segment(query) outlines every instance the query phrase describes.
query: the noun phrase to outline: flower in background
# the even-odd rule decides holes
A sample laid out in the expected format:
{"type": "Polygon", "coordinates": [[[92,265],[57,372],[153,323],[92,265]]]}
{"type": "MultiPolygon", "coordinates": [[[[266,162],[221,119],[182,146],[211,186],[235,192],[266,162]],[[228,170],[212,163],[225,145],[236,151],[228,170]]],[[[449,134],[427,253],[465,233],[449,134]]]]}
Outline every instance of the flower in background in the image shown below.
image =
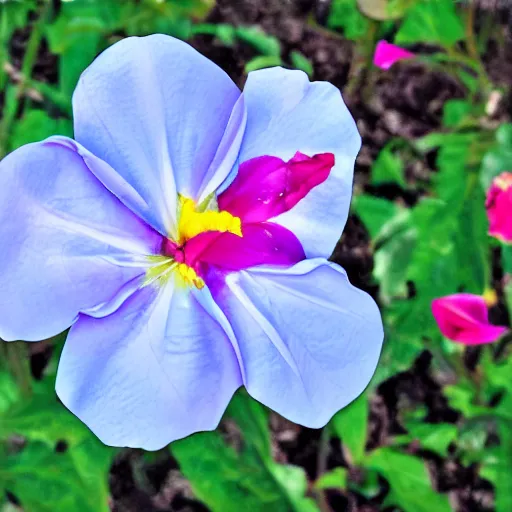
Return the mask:
{"type": "Polygon", "coordinates": [[[73,97],[75,141],[61,136],[19,148],[0,163],[0,336],[5,339],[42,340],[71,327],[59,365],[56,390],[63,403],[107,444],[155,449],[197,431],[215,429],[234,391],[243,384],[252,396],[292,421],[311,427],[320,427],[364,390],[376,368],[383,338],[382,321],[373,299],[350,284],[344,270],[327,260],[344,226],[350,203],[354,161],[360,147],[360,134],[337,89],[328,83],[310,83],[305,73],[275,68],[250,73],[243,94],[223,71],[185,43],[161,34],[147,37],[124,39],[101,54],[82,76],[73,97]]]}
{"type": "Polygon", "coordinates": [[[507,243],[512,243],[512,172],[503,172],[494,179],[487,194],[486,205],[487,214],[489,222],[489,234],[507,243]]]}
{"type": "Polygon", "coordinates": [[[461,343],[468,345],[475,345],[493,342],[497,340],[508,328],[504,326],[496,326],[489,323],[488,316],[488,302],[485,297],[466,293],[460,293],[447,296],[432,301],[432,312],[442,334],[449,339],[461,343]]]}
{"type": "Polygon", "coordinates": [[[389,69],[392,65],[398,61],[407,59],[414,58],[415,54],[384,40],[380,40],[376,46],[373,61],[374,65],[385,70],[389,69]]]}

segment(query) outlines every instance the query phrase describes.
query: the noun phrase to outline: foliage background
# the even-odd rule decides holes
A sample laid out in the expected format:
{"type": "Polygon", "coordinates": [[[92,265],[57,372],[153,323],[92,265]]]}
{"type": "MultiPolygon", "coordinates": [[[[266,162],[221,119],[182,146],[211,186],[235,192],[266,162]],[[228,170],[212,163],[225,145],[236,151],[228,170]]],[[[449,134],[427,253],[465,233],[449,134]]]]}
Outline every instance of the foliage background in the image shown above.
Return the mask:
{"type": "Polygon", "coordinates": [[[352,282],[372,294],[382,307],[387,336],[379,368],[366,392],[321,430],[309,430],[289,423],[240,392],[235,396],[217,432],[196,434],[155,453],[105,447],[57,401],[54,390],[55,371],[66,334],[29,346],[21,342],[0,345],[0,512],[211,511],[375,512],[512,511],[512,365],[510,338],[482,347],[465,348],[442,338],[430,313],[431,299],[462,290],[479,294],[493,288],[499,298],[490,315],[496,323],[508,324],[512,298],[512,252],[488,237],[483,195],[494,175],[512,168],[512,126],[510,120],[512,61],[509,8],[505,2],[433,0],[69,0],[0,0],[0,152],[2,156],[23,144],[57,133],[72,136],[71,95],[79,75],[100,51],[123,37],[161,32],[185,39],[227,71],[241,88],[249,71],[275,65],[301,69],[317,80],[328,80],[341,89],[363,135],[363,147],[357,161],[352,214],[332,258],[347,269],[352,282]],[[376,41],[384,38],[418,52],[418,57],[384,72],[373,67],[371,60],[376,41]]]}

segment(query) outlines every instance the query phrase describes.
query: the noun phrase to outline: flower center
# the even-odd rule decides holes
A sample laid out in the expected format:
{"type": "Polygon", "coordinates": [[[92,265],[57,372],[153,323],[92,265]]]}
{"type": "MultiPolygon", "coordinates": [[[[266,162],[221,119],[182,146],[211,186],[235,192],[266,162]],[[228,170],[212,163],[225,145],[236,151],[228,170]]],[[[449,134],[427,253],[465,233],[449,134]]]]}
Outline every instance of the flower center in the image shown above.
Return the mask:
{"type": "Polygon", "coordinates": [[[179,277],[182,283],[201,289],[205,286],[204,280],[200,277],[198,265],[194,268],[186,264],[186,245],[188,241],[197,236],[207,232],[230,233],[242,237],[241,220],[226,211],[219,211],[216,199],[214,194],[198,206],[192,199],[179,196],[178,233],[176,240],[170,238],[165,239],[162,248],[162,255],[149,257],[152,264],[146,274],[146,283],[149,284],[155,281],[166,282],[173,275],[179,277]]]}

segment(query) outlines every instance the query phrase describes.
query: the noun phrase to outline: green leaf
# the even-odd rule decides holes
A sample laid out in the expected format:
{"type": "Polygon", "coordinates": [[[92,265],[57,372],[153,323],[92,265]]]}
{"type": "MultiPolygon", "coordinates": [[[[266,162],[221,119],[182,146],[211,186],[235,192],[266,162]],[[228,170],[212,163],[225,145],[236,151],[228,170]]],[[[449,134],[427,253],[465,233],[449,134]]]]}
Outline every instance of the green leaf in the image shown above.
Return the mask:
{"type": "Polygon", "coordinates": [[[496,512],[509,512],[512,508],[512,480],[510,477],[510,470],[512,466],[512,423],[509,421],[500,421],[498,424],[498,431],[500,439],[499,461],[497,465],[497,470],[496,479],[494,483],[496,488],[496,512]]]}
{"type": "MultiPolygon", "coordinates": [[[[3,414],[14,404],[20,399],[20,391],[17,385],[10,372],[9,373],[6,369],[0,368],[0,422],[1,422],[2,413],[3,414]]],[[[0,340],[0,343],[7,343],[2,340],[0,340]]]]}
{"type": "Polygon", "coordinates": [[[422,0],[410,9],[403,21],[395,38],[395,43],[399,45],[402,44],[423,42],[428,43],[436,43],[446,47],[451,47],[458,41],[464,38],[464,27],[461,20],[458,16],[456,11],[455,4],[452,0],[422,0]]]}
{"type": "Polygon", "coordinates": [[[487,416],[492,414],[492,409],[484,405],[480,405],[476,399],[476,391],[473,385],[465,380],[461,380],[460,382],[454,385],[445,386],[444,393],[450,406],[454,409],[458,410],[467,418],[475,418],[481,416],[487,416]]]}
{"type": "Polygon", "coordinates": [[[461,123],[464,119],[471,111],[472,107],[471,103],[465,100],[457,99],[452,99],[445,102],[443,109],[443,124],[447,127],[455,127],[461,123]]]}
{"type": "Polygon", "coordinates": [[[375,253],[373,275],[380,284],[379,295],[384,302],[389,302],[392,298],[407,297],[407,282],[408,268],[411,262],[417,242],[417,235],[416,230],[410,225],[409,215],[402,215],[393,225],[398,229],[387,241],[379,246],[375,253]]]}
{"type": "Polygon", "coordinates": [[[197,24],[192,27],[192,35],[200,34],[211,35],[217,37],[224,45],[232,47],[236,41],[236,28],[231,25],[227,24],[213,24],[206,23],[202,24],[197,24]]]}
{"type": "Polygon", "coordinates": [[[512,123],[505,123],[498,128],[495,135],[495,142],[487,152],[483,158],[480,170],[480,180],[485,191],[489,188],[493,179],[501,173],[505,171],[512,171],[512,123]]]}
{"type": "Polygon", "coordinates": [[[48,378],[41,382],[34,382],[34,395],[29,399],[21,400],[12,405],[0,418],[0,439],[7,439],[14,434],[20,435],[32,441],[37,441],[45,444],[50,447],[54,447],[57,441],[64,440],[71,446],[75,446],[90,438],[91,434],[87,427],[65,408],[57,399],[54,389],[54,378],[48,378]]]}
{"type": "MultiPolygon", "coordinates": [[[[95,464],[95,473],[92,479],[82,479],[83,474],[77,471],[76,463],[68,453],[58,453],[53,449],[42,443],[29,443],[21,452],[7,455],[0,462],[0,476],[6,488],[18,498],[26,512],[68,512],[78,510],[82,512],[109,512],[107,483],[109,460],[107,465],[104,460],[100,461],[93,456],[87,464],[95,464]]],[[[100,441],[94,440],[98,445],[100,441]]]]}
{"type": "Polygon", "coordinates": [[[380,286],[379,295],[382,301],[387,302],[394,297],[404,297],[407,293],[406,283],[408,269],[416,242],[417,235],[416,230],[412,223],[409,210],[399,206],[392,202],[387,200],[366,195],[355,197],[352,207],[369,231],[375,247],[374,269],[373,274],[380,286]]]}
{"type": "Polygon", "coordinates": [[[369,232],[371,239],[374,241],[381,236],[381,232],[385,229],[385,226],[398,216],[403,209],[393,202],[385,199],[369,195],[365,194],[353,197],[352,206],[353,210],[361,220],[369,232]]]}
{"type": "Polygon", "coordinates": [[[36,4],[35,0],[2,0],[0,3],[0,55],[2,58],[2,65],[7,56],[6,49],[14,31],[18,28],[25,26],[29,13],[36,8],[36,4]]]}
{"type": "Polygon", "coordinates": [[[259,56],[252,59],[246,63],[245,68],[245,72],[248,73],[256,70],[261,69],[283,65],[282,64],[281,58],[277,56],[259,56]]]}
{"type": "Polygon", "coordinates": [[[56,119],[50,118],[47,113],[41,110],[30,110],[25,114],[23,118],[16,122],[10,140],[11,149],[13,150],[26,144],[43,140],[53,135],[58,135],[72,136],[72,124],[70,120],[62,118],[56,119]]]}
{"type": "Polygon", "coordinates": [[[106,44],[106,37],[109,32],[115,30],[118,26],[121,13],[121,3],[117,0],[110,0],[106,2],[99,0],[92,0],[85,2],[67,2],[63,4],[58,18],[51,24],[46,27],[46,31],[51,51],[59,55],[59,67],[60,91],[70,98],[80,75],[106,44]]]}
{"type": "Polygon", "coordinates": [[[278,512],[315,512],[317,509],[310,499],[305,498],[306,482],[305,474],[301,468],[279,466],[272,458],[267,414],[263,406],[253,400],[244,392],[239,392],[234,397],[227,411],[224,426],[239,439],[227,445],[219,431],[195,434],[185,439],[175,442],[171,446],[171,451],[178,461],[182,472],[190,481],[195,494],[215,512],[237,512],[245,510],[266,512],[270,510],[278,512]]]}
{"type": "Polygon", "coordinates": [[[342,30],[346,38],[357,41],[363,38],[367,35],[369,28],[369,22],[359,10],[357,4],[357,0],[333,0],[327,24],[329,28],[342,30]]]}
{"type": "Polygon", "coordinates": [[[314,71],[313,66],[310,60],[301,53],[295,50],[293,50],[290,54],[291,63],[294,68],[301,70],[308,74],[308,75],[312,79],[314,71]]]}
{"type": "Polygon", "coordinates": [[[236,34],[237,38],[251,45],[260,53],[265,56],[271,56],[276,58],[280,57],[281,51],[281,43],[276,37],[269,35],[264,32],[258,27],[236,27],[236,34]]]}
{"type": "Polygon", "coordinates": [[[401,158],[392,152],[392,146],[388,143],[380,152],[372,167],[371,182],[373,185],[377,185],[385,183],[395,183],[405,189],[407,186],[404,175],[404,166],[401,158]]]}
{"type": "Polygon", "coordinates": [[[385,447],[376,450],[370,454],[366,461],[365,466],[378,472],[387,480],[390,486],[390,491],[385,500],[385,506],[395,505],[407,512],[452,512],[447,496],[438,493],[432,489],[428,472],[423,462],[415,457],[398,452],[391,448],[385,447]]]}
{"type": "Polygon", "coordinates": [[[357,399],[340,411],[332,418],[331,423],[334,432],[341,440],[343,444],[349,451],[351,464],[358,465],[362,462],[365,455],[365,448],[367,436],[369,409],[368,394],[363,392],[357,399]]]}
{"type": "Polygon", "coordinates": [[[406,426],[408,434],[396,437],[394,441],[397,444],[407,444],[417,440],[423,449],[431,451],[445,458],[448,454],[448,449],[451,444],[456,441],[458,434],[458,430],[455,425],[445,423],[437,424],[425,423],[423,419],[422,423],[417,421],[411,422],[407,422],[406,426]]]}
{"type": "Polygon", "coordinates": [[[338,467],[325,473],[318,478],[315,483],[315,488],[320,490],[329,489],[341,489],[345,490],[347,487],[348,470],[342,467],[338,467]]]}

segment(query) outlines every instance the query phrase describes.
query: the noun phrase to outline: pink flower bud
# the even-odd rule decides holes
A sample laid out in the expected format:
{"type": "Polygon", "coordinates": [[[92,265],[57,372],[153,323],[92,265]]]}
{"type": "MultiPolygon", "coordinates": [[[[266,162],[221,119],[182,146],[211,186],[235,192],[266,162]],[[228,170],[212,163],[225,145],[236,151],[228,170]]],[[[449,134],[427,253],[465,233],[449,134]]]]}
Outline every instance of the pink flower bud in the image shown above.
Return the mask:
{"type": "Polygon", "coordinates": [[[389,69],[395,62],[415,57],[415,54],[395,45],[382,40],[377,43],[375,50],[373,61],[374,65],[385,70],[389,69]]]}
{"type": "Polygon", "coordinates": [[[486,206],[489,223],[489,234],[507,243],[512,243],[512,172],[504,172],[497,176],[493,181],[487,195],[486,206]]]}
{"type": "Polygon", "coordinates": [[[503,326],[496,326],[489,323],[488,316],[488,309],[484,297],[476,295],[464,293],[460,293],[436,299],[432,301],[432,312],[440,330],[444,336],[451,340],[467,345],[475,345],[494,342],[509,328],[503,326]]]}

